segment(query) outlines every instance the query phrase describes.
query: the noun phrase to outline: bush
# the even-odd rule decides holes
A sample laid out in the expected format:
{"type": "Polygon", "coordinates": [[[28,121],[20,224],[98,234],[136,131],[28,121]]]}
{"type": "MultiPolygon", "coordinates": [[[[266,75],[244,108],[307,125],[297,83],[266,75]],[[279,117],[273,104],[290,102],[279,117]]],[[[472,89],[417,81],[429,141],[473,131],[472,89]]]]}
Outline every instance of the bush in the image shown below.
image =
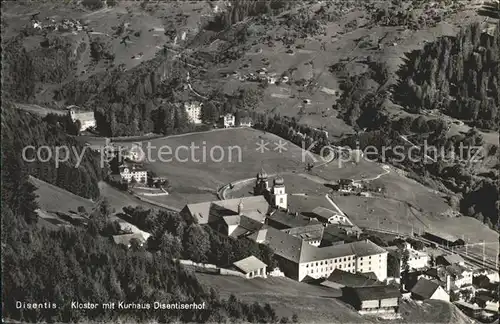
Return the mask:
{"type": "Polygon", "coordinates": [[[104,2],[101,0],[84,0],[80,3],[85,7],[92,10],[96,10],[100,9],[104,7],[104,2]]]}

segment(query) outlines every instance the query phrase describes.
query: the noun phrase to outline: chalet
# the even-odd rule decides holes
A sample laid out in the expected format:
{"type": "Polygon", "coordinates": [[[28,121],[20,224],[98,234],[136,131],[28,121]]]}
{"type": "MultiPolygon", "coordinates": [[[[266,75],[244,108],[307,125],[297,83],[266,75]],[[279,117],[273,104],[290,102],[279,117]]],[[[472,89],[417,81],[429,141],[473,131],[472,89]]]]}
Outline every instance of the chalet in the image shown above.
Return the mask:
{"type": "Polygon", "coordinates": [[[424,278],[420,278],[414,287],[412,288],[411,293],[412,298],[418,300],[422,300],[431,299],[447,301],[449,302],[450,298],[448,294],[441,286],[438,282],[430,280],[424,278]]]}
{"type": "Polygon", "coordinates": [[[232,268],[244,274],[247,279],[259,277],[267,278],[267,265],[253,255],[246,258],[233,263],[232,268]]]}
{"type": "Polygon", "coordinates": [[[379,285],[381,286],[359,287],[345,287],[343,291],[343,299],[350,304],[361,314],[397,313],[398,311],[401,294],[398,287],[390,286],[379,285]]]}

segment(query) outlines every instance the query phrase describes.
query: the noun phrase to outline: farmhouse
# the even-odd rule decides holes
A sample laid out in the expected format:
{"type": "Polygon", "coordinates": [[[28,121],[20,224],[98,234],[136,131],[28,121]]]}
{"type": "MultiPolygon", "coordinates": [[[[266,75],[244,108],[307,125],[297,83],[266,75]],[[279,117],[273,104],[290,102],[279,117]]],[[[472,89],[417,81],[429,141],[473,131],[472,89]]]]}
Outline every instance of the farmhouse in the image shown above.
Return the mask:
{"type": "Polygon", "coordinates": [[[361,314],[397,313],[398,311],[401,294],[398,287],[388,286],[380,285],[382,286],[360,287],[345,287],[343,293],[343,299],[354,307],[361,314]]]}
{"type": "Polygon", "coordinates": [[[141,166],[137,164],[127,163],[123,163],[119,168],[120,175],[122,179],[130,183],[130,182],[134,181],[144,183],[146,183],[147,179],[147,170],[145,169],[141,166]]]}
{"type": "Polygon", "coordinates": [[[411,293],[412,298],[418,300],[433,299],[438,300],[449,301],[449,297],[448,293],[444,290],[438,282],[430,280],[424,278],[420,278],[414,287],[412,288],[411,293]]]}
{"type": "Polygon", "coordinates": [[[267,174],[263,169],[257,174],[254,189],[254,195],[263,195],[267,199],[269,203],[272,207],[284,209],[288,209],[288,204],[287,200],[288,196],[285,190],[284,180],[282,177],[278,177],[273,180],[273,185],[270,189],[267,174]]]}
{"type": "Polygon", "coordinates": [[[301,281],[307,276],[315,279],[328,277],[334,269],[340,269],[354,273],[359,272],[363,273],[374,272],[378,279],[382,281],[387,278],[387,252],[369,240],[323,247],[316,247],[299,238],[270,227],[266,227],[248,236],[248,237],[259,243],[267,244],[279,258],[281,267],[286,276],[296,280],[301,281]]]}
{"type": "Polygon", "coordinates": [[[267,265],[253,255],[246,258],[233,263],[233,269],[234,269],[244,274],[247,279],[249,279],[257,277],[261,277],[266,278],[267,276],[267,265]]]}
{"type": "Polygon", "coordinates": [[[78,120],[80,124],[80,131],[84,131],[90,128],[95,128],[96,126],[96,122],[95,118],[94,113],[93,111],[88,112],[80,111],[78,107],[73,105],[68,107],[67,106],[68,112],[68,113],[73,123],[74,123],[78,120]]]}
{"type": "Polygon", "coordinates": [[[194,124],[198,124],[202,123],[201,116],[201,112],[202,104],[198,102],[185,102],[184,104],[184,108],[186,112],[189,122],[190,122],[194,124]]]}
{"type": "Polygon", "coordinates": [[[220,200],[186,205],[181,211],[180,214],[188,221],[203,224],[211,223],[219,221],[223,217],[243,214],[243,215],[260,223],[264,223],[265,217],[269,210],[269,204],[263,196],[256,196],[252,197],[247,197],[224,200],[220,200]]]}
{"type": "Polygon", "coordinates": [[[234,114],[229,114],[229,113],[220,117],[221,119],[222,124],[224,128],[236,127],[235,126],[235,118],[234,114]]]}

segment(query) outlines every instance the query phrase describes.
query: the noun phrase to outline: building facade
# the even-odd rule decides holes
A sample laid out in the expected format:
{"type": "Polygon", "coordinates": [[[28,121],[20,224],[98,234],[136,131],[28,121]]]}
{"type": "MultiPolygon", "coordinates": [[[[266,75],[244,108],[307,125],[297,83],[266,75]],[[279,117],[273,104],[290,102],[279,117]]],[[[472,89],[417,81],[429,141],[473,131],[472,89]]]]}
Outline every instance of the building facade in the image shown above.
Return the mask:
{"type": "Polygon", "coordinates": [[[223,116],[221,116],[221,118],[223,123],[223,127],[226,128],[235,127],[235,115],[233,114],[227,114],[223,116]]]}
{"type": "Polygon", "coordinates": [[[123,165],[119,167],[121,179],[128,182],[129,184],[134,178],[136,182],[145,183],[147,182],[147,170],[146,170],[141,167],[136,166],[132,165],[123,165]]]}
{"type": "Polygon", "coordinates": [[[184,103],[184,108],[186,112],[189,122],[190,122],[194,124],[198,124],[202,123],[201,116],[201,114],[202,104],[198,102],[191,102],[189,103],[184,103]]]}

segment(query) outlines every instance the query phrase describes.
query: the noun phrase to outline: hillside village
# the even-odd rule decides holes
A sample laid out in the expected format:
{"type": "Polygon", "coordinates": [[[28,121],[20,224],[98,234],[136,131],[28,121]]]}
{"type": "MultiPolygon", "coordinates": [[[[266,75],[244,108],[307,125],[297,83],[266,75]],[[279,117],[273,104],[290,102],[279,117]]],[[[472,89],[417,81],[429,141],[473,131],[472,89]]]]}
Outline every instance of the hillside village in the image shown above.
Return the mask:
{"type": "Polygon", "coordinates": [[[8,4],[2,15],[3,71],[2,136],[2,179],[2,226],[8,228],[2,248],[6,253],[5,320],[24,322],[140,322],[363,323],[498,323],[499,298],[498,139],[498,85],[500,33],[497,1],[395,1],[386,3],[346,1],[209,1],[156,3],[152,1],[84,0],[64,4],[8,4]],[[75,311],[70,300],[101,305],[123,302],[131,304],[126,312],[102,308],[75,311]],[[160,301],[170,305],[196,305],[188,310],[147,308],[160,301]],[[464,146],[478,148],[478,156],[458,156],[464,146]],[[427,145],[451,152],[452,159],[427,151],[427,145]],[[403,148],[406,158],[399,162],[393,149],[385,156],[387,148],[403,148]],[[20,300],[44,307],[16,307],[20,300]],[[46,308],[41,298],[58,306],[46,308]],[[61,147],[71,147],[61,159],[61,147]]]}

